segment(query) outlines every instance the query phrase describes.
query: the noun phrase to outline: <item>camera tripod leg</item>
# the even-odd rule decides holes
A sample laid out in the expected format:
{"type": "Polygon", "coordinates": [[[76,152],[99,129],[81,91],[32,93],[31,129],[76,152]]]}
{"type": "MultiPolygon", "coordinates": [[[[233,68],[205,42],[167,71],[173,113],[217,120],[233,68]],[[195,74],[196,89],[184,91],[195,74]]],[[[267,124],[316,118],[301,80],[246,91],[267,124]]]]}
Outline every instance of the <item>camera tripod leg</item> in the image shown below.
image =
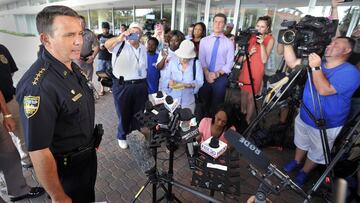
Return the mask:
{"type": "MultiPolygon", "coordinates": [[[[138,198],[150,182],[150,180],[149,178],[146,182],[139,190],[136,194],[134,198],[131,202],[132,203],[134,203],[138,198]]],[[[155,183],[154,185],[156,186],[155,183]]]]}

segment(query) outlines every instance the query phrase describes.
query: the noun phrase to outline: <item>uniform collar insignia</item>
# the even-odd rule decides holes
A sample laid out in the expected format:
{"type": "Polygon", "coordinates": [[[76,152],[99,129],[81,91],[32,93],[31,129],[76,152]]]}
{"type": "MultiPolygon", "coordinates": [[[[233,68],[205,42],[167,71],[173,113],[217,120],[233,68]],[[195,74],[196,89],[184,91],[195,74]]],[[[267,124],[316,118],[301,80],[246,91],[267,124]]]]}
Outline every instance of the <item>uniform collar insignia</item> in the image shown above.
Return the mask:
{"type": "Polygon", "coordinates": [[[39,70],[33,79],[32,84],[33,85],[37,85],[38,83],[45,71],[45,68],[40,68],[39,70]]]}

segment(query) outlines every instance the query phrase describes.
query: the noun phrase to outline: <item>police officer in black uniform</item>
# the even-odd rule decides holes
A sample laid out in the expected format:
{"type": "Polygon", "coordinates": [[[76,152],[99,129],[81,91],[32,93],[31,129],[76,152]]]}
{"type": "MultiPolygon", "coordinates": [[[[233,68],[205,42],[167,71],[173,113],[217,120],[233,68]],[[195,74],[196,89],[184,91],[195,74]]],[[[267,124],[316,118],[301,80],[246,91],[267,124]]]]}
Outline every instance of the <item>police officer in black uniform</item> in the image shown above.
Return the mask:
{"type": "Polygon", "coordinates": [[[20,105],[21,119],[24,127],[26,142],[35,170],[37,177],[51,198],[53,202],[76,202],[83,203],[92,202],[96,199],[94,190],[97,168],[97,160],[94,145],[94,101],[92,92],[88,86],[86,78],[82,75],[78,66],[71,61],[79,58],[83,40],[83,32],[78,14],[73,10],[64,6],[50,6],[44,8],[36,17],[37,27],[43,47],[37,60],[24,75],[18,84],[16,98],[20,105]]]}

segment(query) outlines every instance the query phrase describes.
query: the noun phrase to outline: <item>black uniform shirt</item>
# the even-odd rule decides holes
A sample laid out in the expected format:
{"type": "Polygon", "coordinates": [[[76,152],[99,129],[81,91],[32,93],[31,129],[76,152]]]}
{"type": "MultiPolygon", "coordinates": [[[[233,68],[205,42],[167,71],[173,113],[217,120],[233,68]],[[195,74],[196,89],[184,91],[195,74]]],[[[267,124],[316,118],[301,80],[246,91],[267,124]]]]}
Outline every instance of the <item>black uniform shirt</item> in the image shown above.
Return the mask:
{"type": "Polygon", "coordinates": [[[13,85],[12,74],[13,73],[17,71],[18,69],[10,53],[6,47],[0,44],[0,89],[5,98],[6,102],[8,102],[12,99],[15,94],[15,89],[13,85]]]}
{"type": "Polygon", "coordinates": [[[44,48],[38,59],[22,77],[17,86],[16,98],[20,105],[20,114],[24,130],[25,138],[29,151],[33,151],[48,148],[54,153],[66,153],[78,149],[79,147],[86,146],[91,142],[94,126],[94,100],[92,92],[88,86],[85,78],[80,72],[79,67],[72,63],[72,72],[62,63],[56,59],[44,48]]]}

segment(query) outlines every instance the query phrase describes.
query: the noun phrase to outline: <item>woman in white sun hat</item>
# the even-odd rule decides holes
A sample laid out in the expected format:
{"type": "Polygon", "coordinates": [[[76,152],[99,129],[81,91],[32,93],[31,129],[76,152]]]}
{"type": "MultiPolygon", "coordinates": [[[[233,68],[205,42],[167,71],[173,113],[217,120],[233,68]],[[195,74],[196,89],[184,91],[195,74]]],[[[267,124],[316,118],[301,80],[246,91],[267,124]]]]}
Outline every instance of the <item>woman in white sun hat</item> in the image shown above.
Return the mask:
{"type": "Polygon", "coordinates": [[[169,87],[169,95],[176,99],[180,102],[182,108],[189,108],[194,114],[195,106],[195,95],[203,84],[203,71],[198,60],[195,60],[196,54],[193,42],[189,40],[183,40],[179,47],[174,53],[178,56],[178,60],[174,60],[169,63],[169,69],[170,73],[166,81],[169,87]]]}

